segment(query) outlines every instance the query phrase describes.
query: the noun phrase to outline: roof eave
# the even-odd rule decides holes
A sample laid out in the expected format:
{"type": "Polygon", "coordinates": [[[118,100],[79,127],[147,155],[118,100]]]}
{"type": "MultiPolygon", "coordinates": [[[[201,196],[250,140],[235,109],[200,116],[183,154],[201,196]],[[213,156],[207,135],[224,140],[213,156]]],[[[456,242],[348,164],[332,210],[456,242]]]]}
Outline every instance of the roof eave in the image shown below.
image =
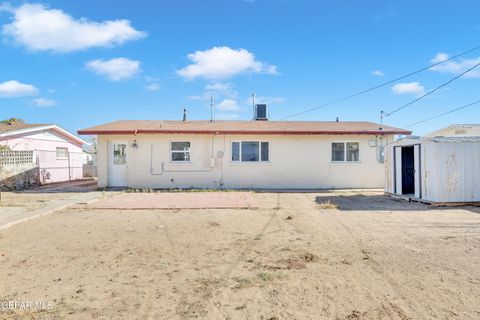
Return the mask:
{"type": "Polygon", "coordinates": [[[238,134],[253,135],[328,135],[348,135],[352,134],[357,135],[409,135],[413,132],[405,130],[386,130],[364,131],[309,131],[305,130],[301,131],[292,131],[270,130],[271,131],[261,130],[257,131],[251,130],[179,130],[97,130],[93,129],[91,130],[88,129],[76,131],[80,135],[125,135],[134,134],[132,135],[141,134],[225,134],[234,135],[238,134]]]}
{"type": "Polygon", "coordinates": [[[66,130],[54,124],[50,124],[52,125],[48,125],[38,126],[26,128],[14,130],[4,132],[0,134],[0,137],[6,137],[24,134],[45,130],[51,129],[55,130],[59,132],[65,136],[81,144],[86,144],[88,145],[89,143],[78,137],[72,134],[66,130]]]}

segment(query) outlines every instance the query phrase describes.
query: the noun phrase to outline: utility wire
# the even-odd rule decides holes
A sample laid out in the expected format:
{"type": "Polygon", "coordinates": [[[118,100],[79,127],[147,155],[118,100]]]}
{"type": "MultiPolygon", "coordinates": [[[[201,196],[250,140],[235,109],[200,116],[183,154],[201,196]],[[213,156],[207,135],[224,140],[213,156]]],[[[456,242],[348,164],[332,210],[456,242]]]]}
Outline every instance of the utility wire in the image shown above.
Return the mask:
{"type": "Polygon", "coordinates": [[[406,128],[418,125],[431,120],[450,114],[455,112],[469,107],[475,105],[480,104],[480,100],[468,104],[454,109],[428,118],[415,122],[405,126],[402,127],[405,128],[406,128]]]}
{"type": "Polygon", "coordinates": [[[385,117],[390,116],[395,113],[409,106],[426,97],[442,88],[471,71],[478,67],[480,64],[480,62],[458,75],[448,81],[444,83],[432,90],[415,99],[408,103],[397,108],[390,112],[385,114],[385,117]]]}
{"type": "Polygon", "coordinates": [[[455,59],[477,50],[480,49],[480,46],[478,46],[473,48],[466,51],[460,53],[449,58],[412,72],[394,79],[364,90],[358,92],[330,102],[326,103],[322,105],[305,110],[291,115],[280,119],[280,120],[284,120],[299,116],[307,113],[327,107],[344,101],[361,95],[377,89],[393,83],[411,76],[427,70],[439,65],[455,59]]]}

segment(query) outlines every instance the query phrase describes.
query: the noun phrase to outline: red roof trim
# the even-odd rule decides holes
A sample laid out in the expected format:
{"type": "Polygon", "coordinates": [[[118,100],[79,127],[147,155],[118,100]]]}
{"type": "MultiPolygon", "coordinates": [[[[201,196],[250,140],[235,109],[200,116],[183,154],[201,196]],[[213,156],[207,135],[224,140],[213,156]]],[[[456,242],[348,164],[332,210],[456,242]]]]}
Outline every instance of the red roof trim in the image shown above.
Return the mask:
{"type": "Polygon", "coordinates": [[[398,134],[409,135],[412,131],[402,130],[393,130],[357,131],[284,131],[272,130],[268,131],[264,130],[256,131],[229,130],[231,131],[219,130],[218,131],[212,130],[144,130],[140,129],[138,130],[79,130],[77,134],[84,135],[111,135],[134,134],[225,134],[234,135],[238,134],[253,135],[313,135],[317,134],[340,135],[358,134],[361,135],[375,135],[398,134]]]}

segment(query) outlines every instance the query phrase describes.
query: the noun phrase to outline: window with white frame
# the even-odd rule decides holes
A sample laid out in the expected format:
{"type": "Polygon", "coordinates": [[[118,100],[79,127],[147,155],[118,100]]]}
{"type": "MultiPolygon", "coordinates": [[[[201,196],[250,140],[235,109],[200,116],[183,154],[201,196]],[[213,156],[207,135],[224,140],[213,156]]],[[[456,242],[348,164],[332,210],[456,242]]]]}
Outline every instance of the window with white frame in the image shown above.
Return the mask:
{"type": "Polygon", "coordinates": [[[115,143],[113,146],[113,164],[118,165],[122,165],[126,164],[126,155],[127,145],[125,144],[119,144],[115,143]]]}
{"type": "Polygon", "coordinates": [[[57,147],[56,150],[56,158],[59,159],[67,159],[68,157],[68,148],[62,147],[57,147]]]}
{"type": "Polygon", "coordinates": [[[359,162],[359,142],[332,142],[332,162],[359,162]]]}
{"type": "Polygon", "coordinates": [[[191,158],[190,157],[190,142],[171,142],[171,161],[174,162],[189,162],[191,158]]]}
{"type": "Polygon", "coordinates": [[[231,158],[232,162],[269,162],[269,142],[259,141],[236,141],[232,143],[232,156],[231,158]]]}

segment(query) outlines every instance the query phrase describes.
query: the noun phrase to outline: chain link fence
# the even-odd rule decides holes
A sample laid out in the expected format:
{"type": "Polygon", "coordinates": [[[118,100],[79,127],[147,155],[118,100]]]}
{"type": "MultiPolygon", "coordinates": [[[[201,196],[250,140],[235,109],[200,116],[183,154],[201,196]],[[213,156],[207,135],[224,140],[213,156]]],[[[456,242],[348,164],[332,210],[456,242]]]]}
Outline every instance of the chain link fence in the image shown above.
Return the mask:
{"type": "Polygon", "coordinates": [[[96,168],[94,159],[94,155],[82,152],[63,152],[43,150],[36,150],[36,158],[41,184],[45,184],[55,182],[70,181],[96,177],[96,168]]]}

